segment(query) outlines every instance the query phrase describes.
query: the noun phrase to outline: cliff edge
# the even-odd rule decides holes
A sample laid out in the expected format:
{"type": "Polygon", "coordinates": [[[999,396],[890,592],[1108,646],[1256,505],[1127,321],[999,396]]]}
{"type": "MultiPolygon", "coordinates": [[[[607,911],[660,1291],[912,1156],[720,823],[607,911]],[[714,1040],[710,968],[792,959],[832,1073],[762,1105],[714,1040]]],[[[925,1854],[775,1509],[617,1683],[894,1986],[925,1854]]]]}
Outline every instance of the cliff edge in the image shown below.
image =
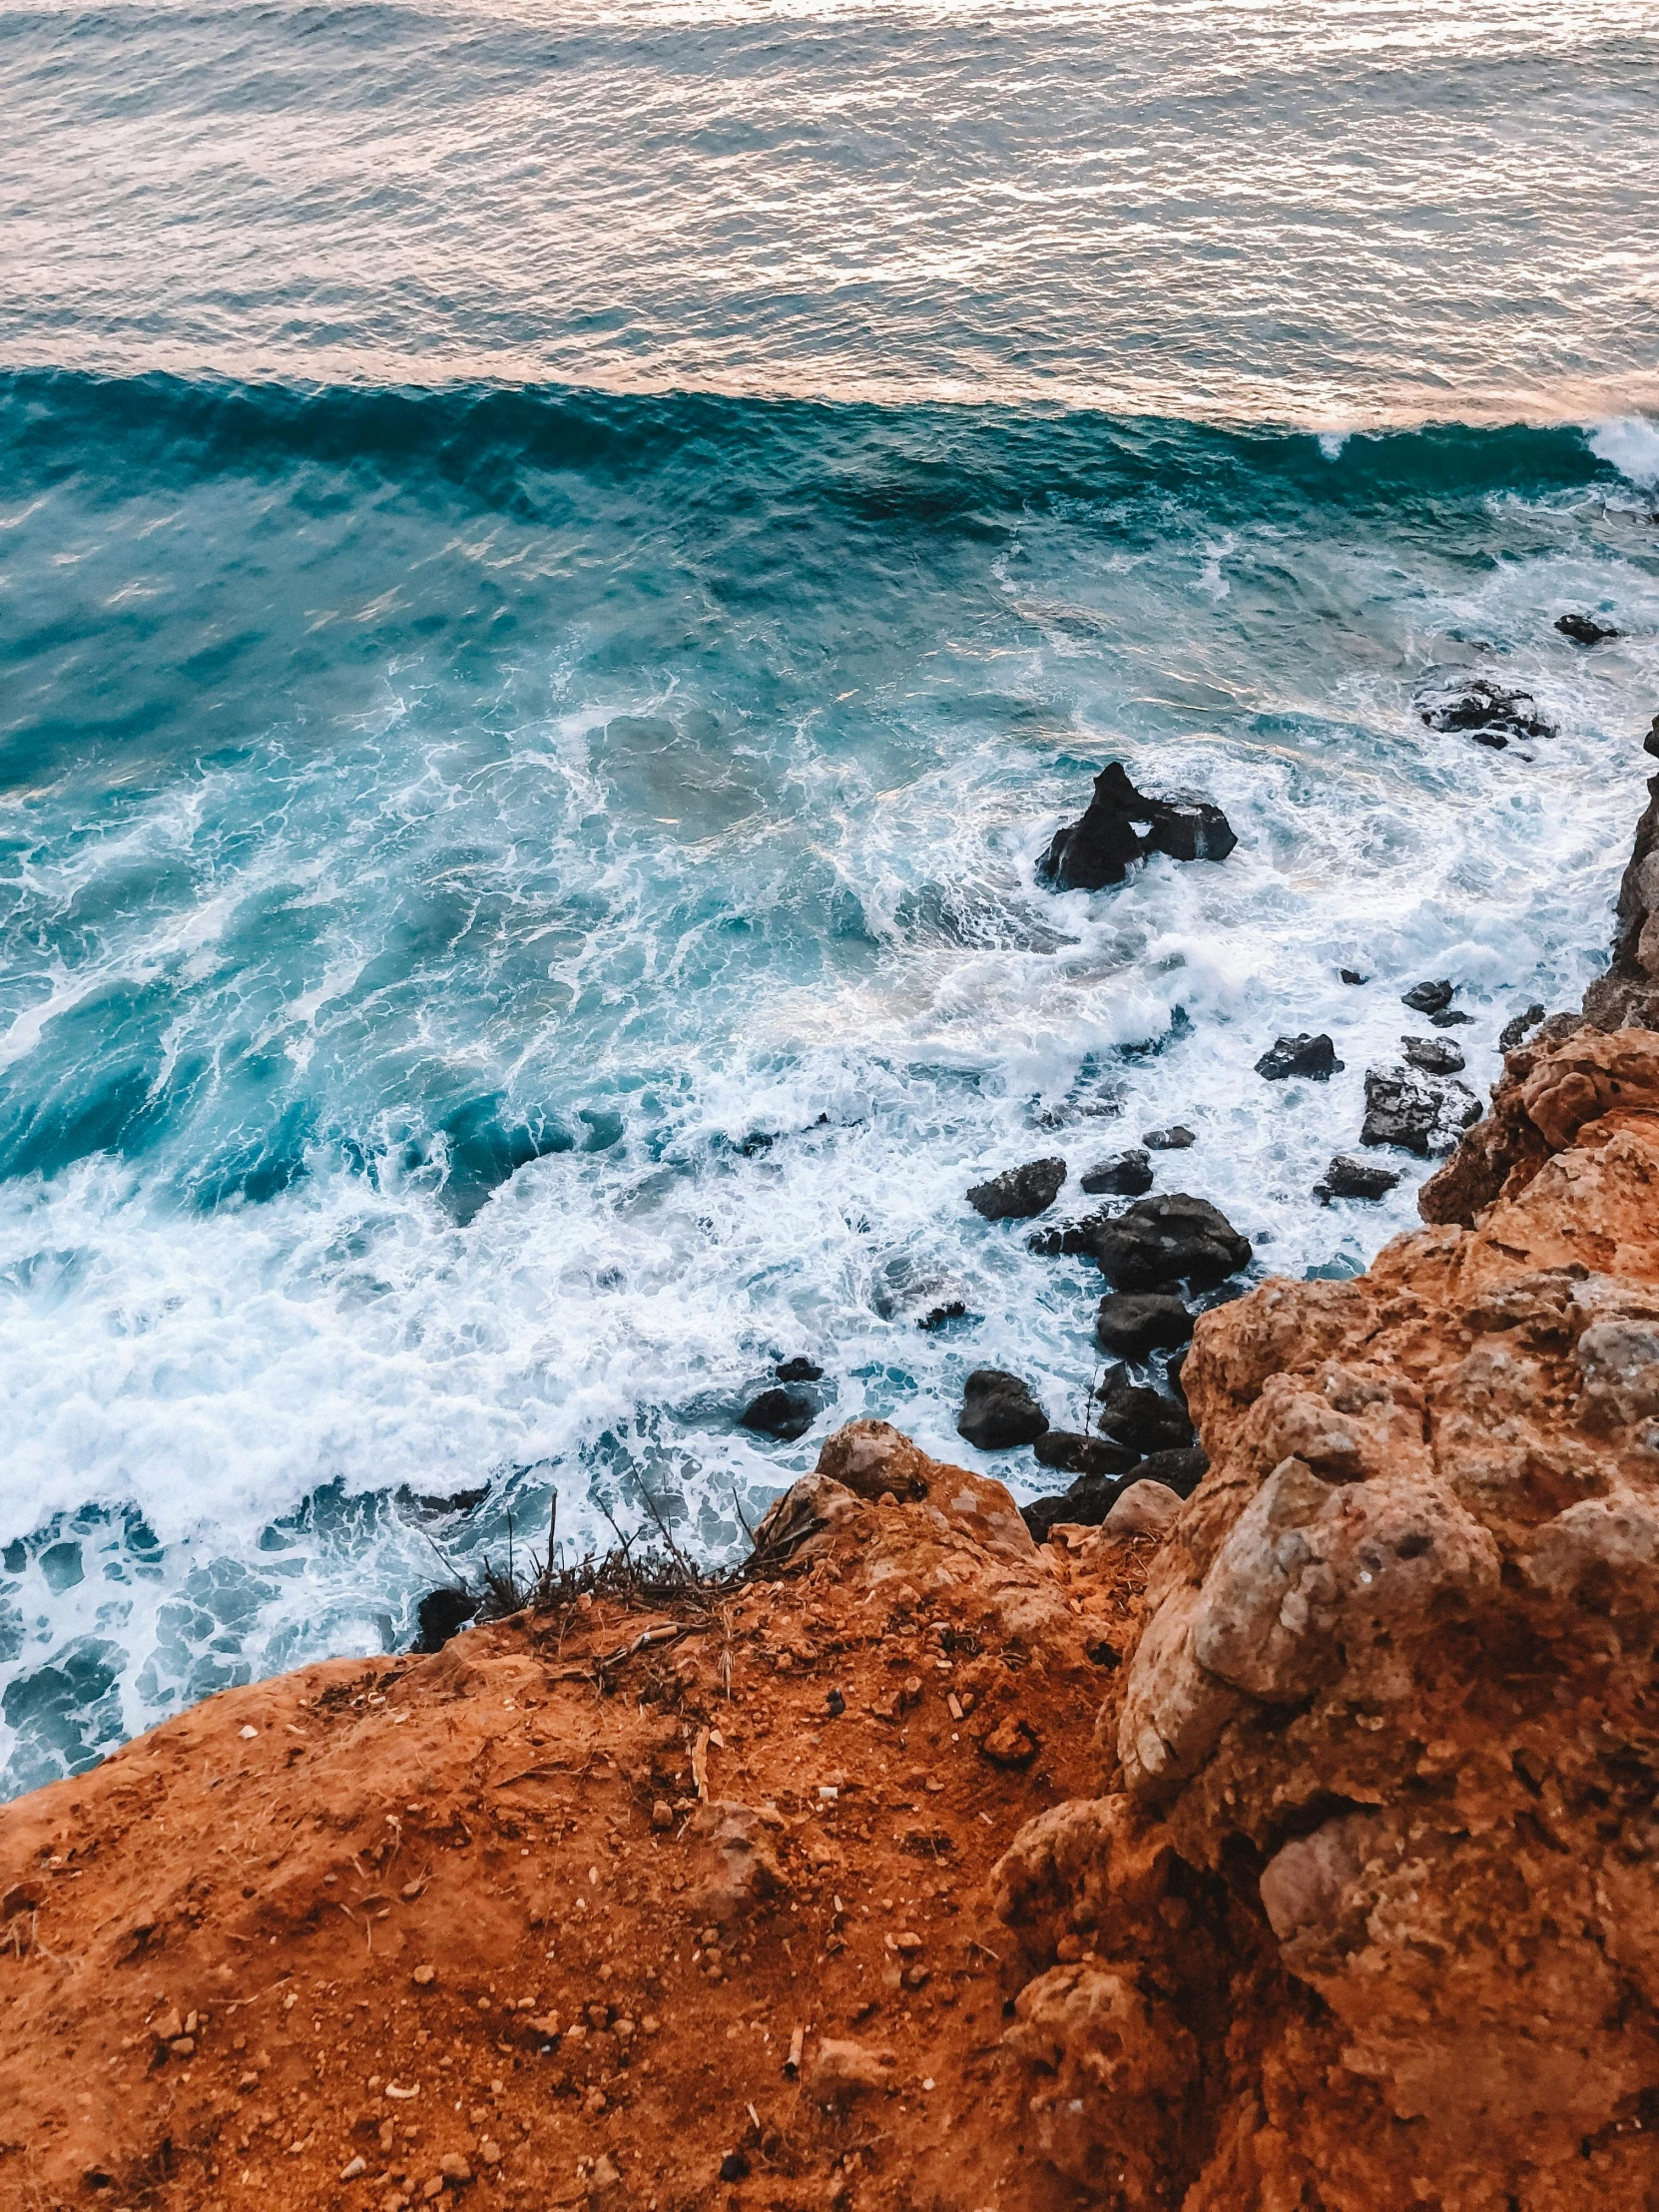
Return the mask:
{"type": "Polygon", "coordinates": [[[663,1606],[589,1598],[464,1634],[435,1657],[338,1662],[210,1699],[84,1774],[0,1810],[0,2200],[21,2206],[404,2208],[451,2197],[516,2207],[1134,2208],[1134,2212],[1657,2212],[1659,2199],[1659,1032],[1563,1022],[1509,1060],[1491,1113],[1423,1193],[1429,1221],[1353,1282],[1271,1282],[1200,1321],[1183,1379],[1211,1471],[1168,1524],[1065,1531],[1039,1550],[1000,1485],[930,1459],[882,1423],[854,1423],[771,1513],[746,1582],[663,1606]]]}

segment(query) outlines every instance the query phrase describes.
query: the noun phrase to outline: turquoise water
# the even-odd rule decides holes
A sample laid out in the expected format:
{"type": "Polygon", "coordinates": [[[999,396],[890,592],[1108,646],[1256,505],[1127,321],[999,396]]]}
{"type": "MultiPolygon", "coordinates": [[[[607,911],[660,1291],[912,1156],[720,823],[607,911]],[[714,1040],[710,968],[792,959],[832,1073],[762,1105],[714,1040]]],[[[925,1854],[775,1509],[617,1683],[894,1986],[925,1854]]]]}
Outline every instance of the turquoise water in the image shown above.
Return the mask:
{"type": "Polygon", "coordinates": [[[1412,1219],[1417,1166],[1383,1206],[1318,1208],[1309,1186],[1360,1127],[1364,1070],[1414,1026],[1397,993],[1427,974],[1458,980],[1471,1084],[1492,1079],[1500,1024],[1530,999],[1567,1003],[1601,964],[1659,693],[1659,463],[1624,226],[1651,219],[1642,100],[1652,48],[1626,10],[1471,10],[1451,30],[1392,11],[1127,11],[1108,39],[1078,11],[917,16],[624,9],[589,18],[266,9],[0,12],[0,76],[15,123],[0,370],[0,1756],[8,1789],[72,1768],[187,1698],[310,1654],[394,1645],[439,1566],[542,1535],[553,1489],[571,1542],[639,1521],[647,1489],[690,1542],[719,1551],[853,1413],[887,1413],[952,1455],[962,1377],[987,1362],[1027,1374],[1056,1421],[1074,1420],[1092,1377],[1093,1271],[1036,1259],[961,1203],[981,1172],[1057,1149],[1075,1169],[1173,1119],[1199,1132],[1158,1181],[1216,1199],[1257,1242],[1261,1272],[1352,1271],[1412,1219]],[[1112,756],[1149,788],[1197,787],[1226,807],[1241,843],[1223,867],[1153,862],[1116,893],[1051,897],[1034,860],[1112,756]],[[1448,663],[1530,689],[1560,735],[1497,755],[1422,727],[1412,693],[1448,663]],[[790,1447],[733,1426],[777,1359],[801,1352],[827,1369],[820,1422],[790,1447]],[[1328,1086],[1262,1084],[1251,1064],[1281,1029],[1330,1028],[1347,1070],[1328,1086]],[[903,1296],[936,1277],[978,1318],[926,1337],[903,1296]],[[1626,635],[1587,654],[1552,629],[1563,609],[1602,610],[1626,635]],[[409,1501],[490,1485],[477,1510],[429,1518],[409,1501]]]}

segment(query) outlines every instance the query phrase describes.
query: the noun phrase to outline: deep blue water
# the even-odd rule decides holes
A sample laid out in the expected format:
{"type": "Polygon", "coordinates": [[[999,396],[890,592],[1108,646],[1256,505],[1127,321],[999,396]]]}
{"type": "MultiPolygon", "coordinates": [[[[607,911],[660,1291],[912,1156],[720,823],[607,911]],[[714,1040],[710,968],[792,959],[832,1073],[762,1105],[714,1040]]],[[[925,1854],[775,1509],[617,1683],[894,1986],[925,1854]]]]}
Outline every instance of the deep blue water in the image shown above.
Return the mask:
{"type": "MultiPolygon", "coordinates": [[[[1126,13],[1111,35],[1065,8],[1009,18],[627,10],[563,21],[386,9],[0,11],[0,81],[14,124],[0,391],[0,1759],[13,1789],[76,1765],[184,1699],[313,1653],[394,1644],[438,1566],[541,1532],[552,1488],[572,1542],[639,1518],[646,1487],[693,1542],[719,1550],[852,1413],[887,1413],[945,1452],[968,1369],[1013,1366],[1072,1423],[1093,1378],[1093,1273],[977,1221],[961,1194],[984,1170],[1059,1149],[1075,1170],[1173,1119],[1199,1135],[1158,1177],[1217,1200],[1258,1243],[1258,1272],[1352,1271],[1412,1219],[1419,1164],[1382,1207],[1319,1207],[1310,1186],[1360,1126],[1364,1072],[1414,1026],[1397,994],[1424,975],[1457,980],[1470,1084],[1491,1080],[1500,1025],[1529,1000],[1568,1003],[1601,964],[1659,699],[1659,448],[1620,227],[1646,220],[1646,31],[1623,11],[1489,8],[1448,27],[1397,10],[1126,13]],[[1226,807],[1241,843],[1223,867],[1154,861],[1115,893],[1054,898],[1033,863],[1111,757],[1151,788],[1197,787],[1226,807]],[[1529,687],[1560,734],[1498,755],[1423,727],[1412,696],[1447,664],[1529,687]],[[783,1448],[733,1426],[777,1359],[800,1352],[827,1369],[819,1423],[783,1448]],[[1281,1029],[1330,1028],[1347,1068],[1329,1086],[1262,1084],[1251,1065],[1281,1029]],[[929,1337],[907,1301],[937,1280],[976,1318],[929,1337]],[[1587,654],[1552,628],[1563,609],[1602,610],[1624,636],[1587,654]],[[490,1485],[478,1511],[428,1520],[407,1500],[490,1485]],[[1492,182],[1524,161],[1527,211],[1492,182]]],[[[1023,1454],[992,1464],[1024,1492],[1047,1481],[1023,1454]]]]}

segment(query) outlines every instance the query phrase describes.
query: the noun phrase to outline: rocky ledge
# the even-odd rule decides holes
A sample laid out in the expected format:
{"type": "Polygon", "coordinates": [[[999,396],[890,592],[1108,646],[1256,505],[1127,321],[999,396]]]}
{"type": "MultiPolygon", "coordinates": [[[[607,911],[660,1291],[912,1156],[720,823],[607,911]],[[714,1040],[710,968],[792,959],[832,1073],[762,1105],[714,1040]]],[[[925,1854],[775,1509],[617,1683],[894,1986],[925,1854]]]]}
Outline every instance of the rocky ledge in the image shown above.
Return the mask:
{"type": "MultiPolygon", "coordinates": [[[[1182,1381],[1210,1465],[1190,1497],[1034,1542],[1007,1492],[869,1421],[840,1430],[765,1521],[746,1577],[669,1600],[583,1598],[463,1634],[435,1657],[338,1662],[211,1699],[86,1773],[0,1811],[0,2201],[26,2206],[229,2207],[594,2206],[1171,2212],[1653,2212],[1659,2175],[1659,1032],[1572,1016],[1510,1055],[1490,1113],[1423,1191],[1426,1220],[1352,1282],[1272,1282],[1198,1319],[1182,1381]]],[[[1589,1009],[1645,1004],[1646,854],[1639,849],[1616,969],[1589,1009]]]]}

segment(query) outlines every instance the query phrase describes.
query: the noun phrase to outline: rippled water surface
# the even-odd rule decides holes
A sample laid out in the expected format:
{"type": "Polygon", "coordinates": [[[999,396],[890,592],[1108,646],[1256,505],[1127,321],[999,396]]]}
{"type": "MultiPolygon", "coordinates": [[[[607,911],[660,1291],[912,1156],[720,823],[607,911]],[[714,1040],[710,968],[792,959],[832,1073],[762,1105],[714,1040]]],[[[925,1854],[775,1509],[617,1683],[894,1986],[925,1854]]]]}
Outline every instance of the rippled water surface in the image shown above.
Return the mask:
{"type": "MultiPolygon", "coordinates": [[[[1483,1090],[1512,1012],[1574,997],[1601,963],[1659,698],[1659,431],[1650,417],[1653,44],[1642,10],[1473,8],[850,9],[0,8],[0,1774],[15,1789],[76,1766],[186,1698],[314,1653],[391,1647],[434,1578],[542,1534],[553,1494],[572,1543],[661,1509],[688,1542],[719,1551],[854,1412],[888,1413],[944,1451],[969,1368],[1012,1366],[1072,1424],[1093,1379],[1096,1276],[977,1220],[961,1194],[984,1171],[1057,1150],[1074,1170],[1175,1119],[1199,1141],[1159,1160],[1159,1186],[1212,1197],[1257,1241],[1258,1271],[1350,1273],[1411,1220],[1420,1163],[1382,1207],[1316,1204],[1316,1175],[1359,1132],[1365,1070],[1415,1027],[1398,994],[1424,975],[1456,979],[1470,1083],[1483,1090]],[[1223,866],[1154,860],[1114,893],[1053,897],[1033,864],[1111,757],[1151,789],[1198,788],[1225,807],[1241,842],[1223,866]],[[1558,734],[1497,753],[1425,729],[1413,697],[1448,666],[1527,687],[1558,734]],[[734,1425],[779,1359],[801,1353],[826,1369],[814,1429],[779,1447],[734,1425]],[[1346,1068],[1328,1085],[1263,1083],[1252,1064],[1280,1030],[1330,1029],[1346,1068]],[[1553,628],[1573,608],[1622,632],[1588,653],[1553,628]],[[936,1336],[914,1326],[937,1285],[968,1317],[936,1336]]],[[[1026,1493],[1048,1478],[1023,1454],[984,1461],[1026,1493]]]]}

